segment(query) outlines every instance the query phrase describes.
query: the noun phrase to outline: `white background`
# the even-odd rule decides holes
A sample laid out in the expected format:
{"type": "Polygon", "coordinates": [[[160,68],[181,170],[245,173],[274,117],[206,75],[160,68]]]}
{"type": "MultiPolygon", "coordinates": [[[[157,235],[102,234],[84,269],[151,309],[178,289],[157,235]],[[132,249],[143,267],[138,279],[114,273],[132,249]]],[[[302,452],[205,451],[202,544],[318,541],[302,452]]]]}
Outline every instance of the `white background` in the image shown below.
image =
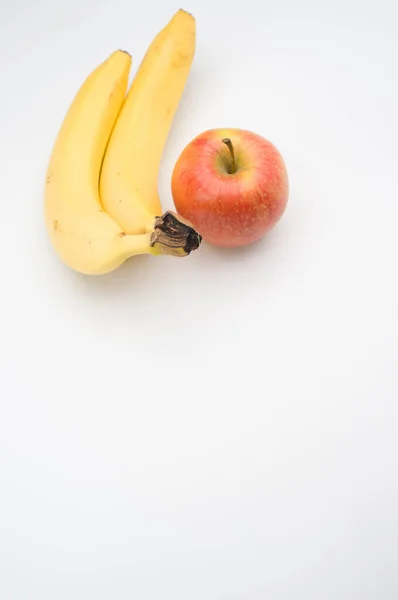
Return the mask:
{"type": "Polygon", "coordinates": [[[139,257],[104,278],[86,278],[62,267],[47,240],[42,213],[44,175],[56,132],[76,91],[88,73],[118,46],[132,51],[135,70],[151,40],[180,6],[170,1],[86,0],[67,2],[16,0],[0,8],[1,93],[0,98],[1,257],[0,380],[0,599],[10,600],[395,600],[398,596],[398,360],[397,29],[397,10],[393,1],[189,1],[182,7],[196,15],[198,42],[193,68],[166,147],[159,182],[163,208],[171,208],[170,175],[180,151],[195,135],[208,128],[230,126],[250,129],[270,139],[285,156],[291,187],[288,209],[279,224],[262,242],[241,251],[219,250],[205,244],[187,259],[139,257]]]}

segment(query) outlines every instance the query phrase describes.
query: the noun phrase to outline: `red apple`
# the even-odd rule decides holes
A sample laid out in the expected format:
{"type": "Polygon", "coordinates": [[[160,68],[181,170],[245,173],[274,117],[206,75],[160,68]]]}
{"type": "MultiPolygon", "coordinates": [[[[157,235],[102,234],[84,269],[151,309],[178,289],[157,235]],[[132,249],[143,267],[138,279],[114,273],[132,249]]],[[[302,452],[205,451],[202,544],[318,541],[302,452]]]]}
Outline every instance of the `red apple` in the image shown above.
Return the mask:
{"type": "Polygon", "coordinates": [[[274,145],[259,135],[246,130],[230,128],[208,130],[193,139],[183,150],[174,167],[171,184],[174,203],[178,213],[189,220],[206,241],[218,246],[229,247],[243,246],[258,240],[278,222],[284,212],[287,203],[289,190],[287,171],[281,155],[274,145]]]}

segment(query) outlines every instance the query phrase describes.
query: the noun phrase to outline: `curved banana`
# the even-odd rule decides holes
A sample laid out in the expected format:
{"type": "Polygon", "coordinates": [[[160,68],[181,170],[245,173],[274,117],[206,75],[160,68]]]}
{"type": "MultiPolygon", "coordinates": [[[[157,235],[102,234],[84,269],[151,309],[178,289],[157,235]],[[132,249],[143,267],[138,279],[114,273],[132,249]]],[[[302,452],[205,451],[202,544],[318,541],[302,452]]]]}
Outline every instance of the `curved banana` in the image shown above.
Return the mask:
{"type": "Polygon", "coordinates": [[[156,215],[160,215],[162,210],[158,195],[158,174],[161,157],[172,122],[186,83],[194,55],[196,31],[194,16],[180,9],[153,40],[149,47],[133,81],[112,133],[105,155],[100,178],[100,198],[105,209],[120,225],[128,234],[150,232],[156,215]]]}
{"type": "Polygon", "coordinates": [[[47,171],[44,205],[46,227],[51,241],[58,255],[68,267],[85,274],[101,274],[114,270],[129,257],[138,254],[169,254],[184,256],[201,243],[190,228],[179,219],[176,234],[174,224],[174,213],[166,213],[150,232],[142,235],[129,235],[104,211],[99,198],[99,176],[104,153],[113,127],[125,97],[132,58],[128,53],[118,50],[90,74],[79,89],[69,109],[58,133],[52,152],[47,171]],[[170,226],[174,231],[170,235],[170,226]]]}

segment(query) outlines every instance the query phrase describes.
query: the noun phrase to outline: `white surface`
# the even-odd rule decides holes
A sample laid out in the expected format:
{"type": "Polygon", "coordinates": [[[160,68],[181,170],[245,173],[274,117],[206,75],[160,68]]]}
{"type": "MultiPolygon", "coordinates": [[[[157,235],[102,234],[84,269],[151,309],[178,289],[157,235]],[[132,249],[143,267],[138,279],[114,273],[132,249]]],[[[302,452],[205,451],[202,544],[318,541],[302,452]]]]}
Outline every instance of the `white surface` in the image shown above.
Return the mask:
{"type": "Polygon", "coordinates": [[[235,2],[190,0],[183,6],[197,17],[198,43],[193,70],[166,148],[159,182],[164,208],[172,208],[169,181],[174,163],[185,144],[203,129],[228,125],[252,129],[274,142],[286,160],[292,189],[285,218],[262,243],[242,251],[221,251],[205,245],[185,260],[138,258],[106,277],[89,279],[70,272],[59,263],[47,241],[42,218],[42,193],[45,169],[56,132],[72,97],[87,74],[117,46],[132,50],[135,69],[151,39],[179,6],[172,2],[123,0],[25,3],[19,0],[1,8],[0,43],[1,66],[0,127],[2,260],[0,360],[0,600],[266,600],[395,600],[398,596],[398,473],[397,170],[397,10],[392,2],[235,2]]]}

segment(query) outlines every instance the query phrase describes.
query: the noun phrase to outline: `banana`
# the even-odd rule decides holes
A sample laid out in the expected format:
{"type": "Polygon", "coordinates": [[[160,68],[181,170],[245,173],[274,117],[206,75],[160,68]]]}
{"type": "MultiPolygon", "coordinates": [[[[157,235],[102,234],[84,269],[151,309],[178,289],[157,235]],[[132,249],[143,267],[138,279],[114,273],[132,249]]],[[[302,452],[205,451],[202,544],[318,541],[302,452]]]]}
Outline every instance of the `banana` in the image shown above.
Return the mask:
{"type": "Polygon", "coordinates": [[[135,76],[112,133],[105,155],[100,177],[100,197],[105,210],[116,220],[127,234],[141,234],[152,230],[155,217],[162,213],[158,193],[158,173],[161,158],[168,134],[188,77],[195,50],[196,30],[194,16],[180,9],[152,41],[135,76]]]}
{"type": "Polygon", "coordinates": [[[118,49],[113,53],[88,76],[81,86],[71,104],[58,133],[52,151],[47,170],[44,198],[44,213],[47,232],[56,252],[64,263],[72,269],[87,275],[103,274],[114,270],[129,257],[140,254],[170,254],[184,257],[200,244],[201,238],[189,224],[171,212],[167,212],[153,223],[152,230],[140,235],[128,235],[113,218],[106,213],[100,201],[99,190],[99,179],[102,161],[111,132],[121,108],[126,94],[131,63],[131,55],[118,49]]]}

